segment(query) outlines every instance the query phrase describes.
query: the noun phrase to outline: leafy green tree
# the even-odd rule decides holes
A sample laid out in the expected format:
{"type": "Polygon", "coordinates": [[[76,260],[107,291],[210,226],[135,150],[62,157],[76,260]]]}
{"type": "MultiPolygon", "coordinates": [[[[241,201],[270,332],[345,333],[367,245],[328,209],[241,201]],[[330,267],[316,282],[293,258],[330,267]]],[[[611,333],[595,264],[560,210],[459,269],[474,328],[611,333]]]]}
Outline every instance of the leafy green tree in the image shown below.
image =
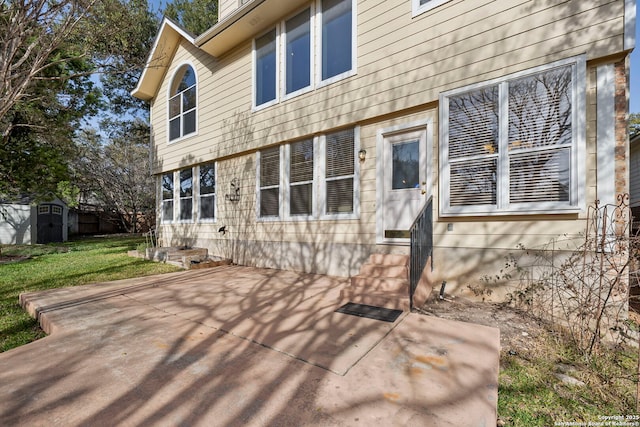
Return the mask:
{"type": "Polygon", "coordinates": [[[109,130],[111,134],[106,138],[99,133],[91,129],[82,132],[77,139],[79,154],[73,162],[74,182],[79,188],[81,203],[90,204],[102,211],[117,217],[123,227],[132,233],[139,232],[139,223],[153,224],[155,216],[155,183],[150,173],[150,161],[148,141],[149,127],[145,120],[135,119],[130,121],[122,121],[114,120],[103,123],[103,128],[109,130]]]}
{"type": "Polygon", "coordinates": [[[117,113],[140,114],[144,105],[133,101],[127,94],[134,87],[151,45],[157,25],[157,18],[149,10],[145,0],[24,0],[12,1],[0,0],[0,195],[7,197],[25,194],[35,196],[55,192],[58,183],[69,179],[68,164],[75,150],[73,139],[80,125],[106,108],[117,113]],[[100,73],[110,102],[105,101],[91,76],[100,73]]]}
{"type": "Polygon", "coordinates": [[[218,21],[218,1],[206,0],[175,0],[167,4],[163,14],[176,21],[190,32],[196,35],[200,35],[213,26],[218,21]]]}

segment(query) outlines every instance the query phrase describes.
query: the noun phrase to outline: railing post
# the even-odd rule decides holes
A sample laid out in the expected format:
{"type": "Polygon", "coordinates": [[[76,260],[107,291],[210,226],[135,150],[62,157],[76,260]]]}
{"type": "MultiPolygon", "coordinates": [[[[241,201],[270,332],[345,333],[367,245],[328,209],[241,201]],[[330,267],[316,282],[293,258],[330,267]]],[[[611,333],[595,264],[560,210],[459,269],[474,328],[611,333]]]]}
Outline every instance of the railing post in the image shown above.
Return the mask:
{"type": "Polygon", "coordinates": [[[427,262],[433,251],[433,216],[432,197],[427,202],[414,222],[410,229],[410,236],[411,240],[410,247],[410,287],[409,292],[410,304],[410,308],[413,309],[413,297],[423,271],[426,266],[427,262]]]}

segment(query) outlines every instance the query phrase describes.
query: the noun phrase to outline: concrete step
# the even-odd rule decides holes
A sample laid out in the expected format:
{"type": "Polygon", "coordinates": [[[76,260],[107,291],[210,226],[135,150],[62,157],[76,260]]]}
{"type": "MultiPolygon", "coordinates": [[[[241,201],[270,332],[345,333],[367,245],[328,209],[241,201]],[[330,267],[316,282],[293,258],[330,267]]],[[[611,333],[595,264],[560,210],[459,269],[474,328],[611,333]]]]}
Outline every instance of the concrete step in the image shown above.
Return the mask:
{"type": "Polygon", "coordinates": [[[393,278],[408,279],[409,272],[407,265],[400,265],[378,264],[366,263],[361,266],[359,276],[380,277],[393,278]]]}
{"type": "Polygon", "coordinates": [[[408,296],[409,290],[409,281],[405,278],[379,277],[363,276],[360,275],[351,277],[351,288],[358,289],[365,293],[368,292],[388,292],[401,294],[406,293],[408,296]]]}
{"type": "Polygon", "coordinates": [[[365,264],[361,265],[360,272],[357,276],[351,277],[351,285],[340,292],[341,303],[350,302],[406,311],[410,310],[409,289],[409,256],[398,254],[383,254],[377,253],[371,255],[365,264]]]}
{"type": "Polygon", "coordinates": [[[408,255],[396,254],[389,254],[375,253],[370,255],[368,262],[372,264],[387,265],[404,265],[408,266],[410,257],[408,255]]]}

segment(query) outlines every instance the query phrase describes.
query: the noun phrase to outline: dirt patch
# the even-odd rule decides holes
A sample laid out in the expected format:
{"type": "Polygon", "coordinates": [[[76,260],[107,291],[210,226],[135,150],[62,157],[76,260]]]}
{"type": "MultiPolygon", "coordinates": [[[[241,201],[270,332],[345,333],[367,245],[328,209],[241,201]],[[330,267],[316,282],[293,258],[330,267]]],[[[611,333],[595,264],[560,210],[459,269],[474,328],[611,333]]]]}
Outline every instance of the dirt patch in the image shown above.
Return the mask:
{"type": "Polygon", "coordinates": [[[485,302],[474,302],[464,298],[447,296],[444,300],[440,300],[434,292],[419,311],[425,314],[448,319],[500,328],[500,339],[502,351],[517,352],[515,353],[528,352],[536,343],[536,337],[547,333],[544,327],[540,321],[526,312],[516,309],[505,304],[485,302]]]}
{"type": "Polygon", "coordinates": [[[6,264],[6,263],[22,261],[30,258],[29,256],[13,255],[0,255],[0,264],[6,264]]]}

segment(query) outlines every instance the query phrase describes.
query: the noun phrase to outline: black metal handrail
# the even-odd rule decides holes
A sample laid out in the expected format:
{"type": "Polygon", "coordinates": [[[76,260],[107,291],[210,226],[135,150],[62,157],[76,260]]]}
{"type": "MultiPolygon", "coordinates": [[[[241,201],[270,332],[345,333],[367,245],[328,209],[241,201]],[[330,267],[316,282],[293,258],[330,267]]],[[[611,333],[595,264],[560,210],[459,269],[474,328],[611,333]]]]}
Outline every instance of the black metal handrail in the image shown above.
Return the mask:
{"type": "MultiPolygon", "coordinates": [[[[413,297],[423,271],[426,266],[427,262],[433,251],[433,214],[432,199],[431,196],[417,217],[410,229],[410,289],[409,293],[410,301],[410,307],[413,308],[413,297]]],[[[433,257],[431,263],[433,269],[433,257]]]]}

